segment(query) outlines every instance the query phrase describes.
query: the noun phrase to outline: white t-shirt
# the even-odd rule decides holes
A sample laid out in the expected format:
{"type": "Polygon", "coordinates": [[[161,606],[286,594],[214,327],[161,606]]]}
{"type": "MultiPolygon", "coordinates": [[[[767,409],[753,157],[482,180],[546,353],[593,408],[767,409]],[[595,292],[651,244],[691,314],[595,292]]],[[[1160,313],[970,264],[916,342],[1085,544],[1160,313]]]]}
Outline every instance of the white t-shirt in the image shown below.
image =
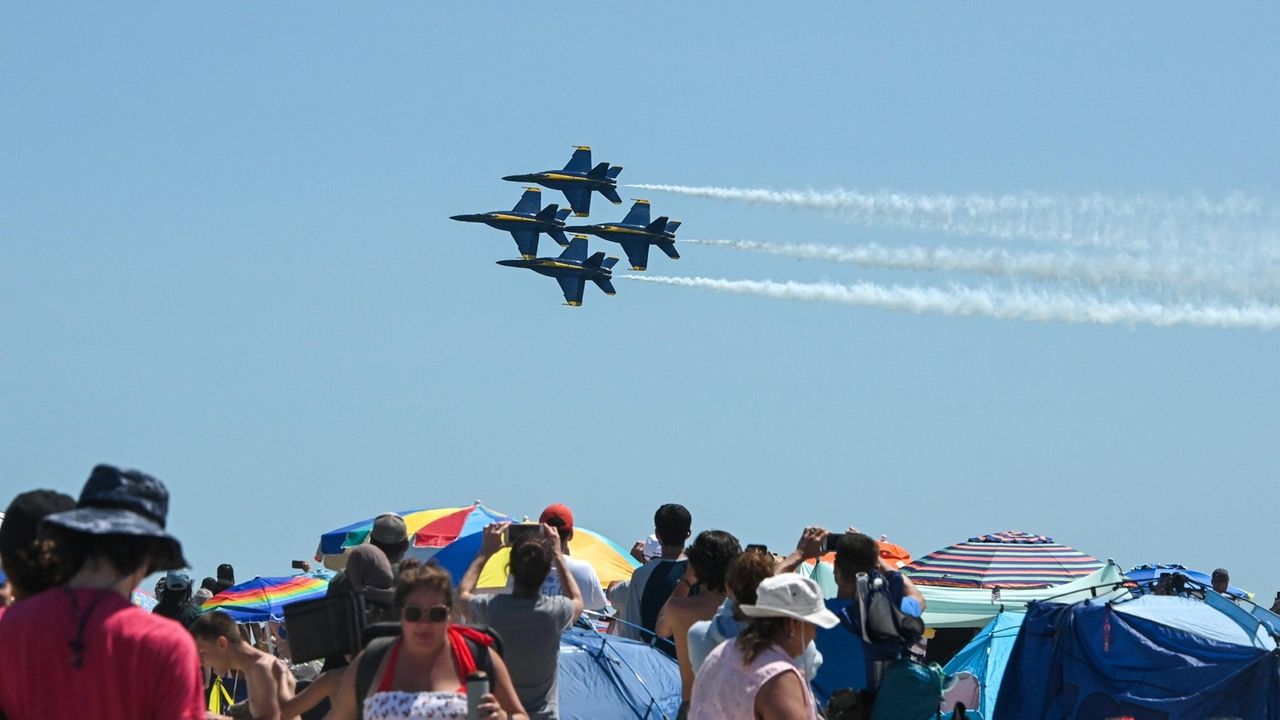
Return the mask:
{"type": "MultiPolygon", "coordinates": [[[[583,597],[584,609],[596,611],[601,611],[605,610],[607,602],[600,582],[594,569],[590,563],[564,555],[563,559],[565,566],[573,576],[583,597]]],[[[555,563],[541,587],[541,594],[554,597],[564,594],[562,588],[555,563]]]]}

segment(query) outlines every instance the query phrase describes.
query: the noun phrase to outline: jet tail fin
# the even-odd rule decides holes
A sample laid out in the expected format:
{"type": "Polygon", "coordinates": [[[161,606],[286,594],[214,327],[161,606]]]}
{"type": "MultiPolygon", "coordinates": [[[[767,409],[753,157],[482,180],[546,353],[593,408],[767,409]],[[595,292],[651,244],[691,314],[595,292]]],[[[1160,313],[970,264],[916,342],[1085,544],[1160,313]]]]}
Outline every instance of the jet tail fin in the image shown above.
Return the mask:
{"type": "Polygon", "coordinates": [[[591,169],[588,173],[588,177],[594,179],[605,179],[609,164],[606,162],[601,162],[591,169]]]}
{"type": "Polygon", "coordinates": [[[602,267],[606,269],[611,269],[619,262],[619,258],[615,257],[608,257],[602,262],[602,267]]]}
{"type": "Polygon", "coordinates": [[[557,211],[555,215],[555,220],[559,222],[564,222],[572,213],[572,209],[568,208],[564,208],[557,211]]]}
{"type": "Polygon", "coordinates": [[[614,188],[607,187],[599,189],[599,192],[607,199],[614,204],[621,204],[622,200],[614,188]]]}
{"type": "Polygon", "coordinates": [[[600,268],[605,258],[605,253],[602,251],[598,251],[585,260],[584,267],[591,268],[600,268]]]}
{"type": "Polygon", "coordinates": [[[554,220],[558,211],[558,204],[553,203],[544,208],[536,214],[535,219],[541,222],[550,222],[554,220]]]}
{"type": "Polygon", "coordinates": [[[615,295],[616,291],[610,279],[600,278],[593,280],[603,292],[608,295],[615,295]]]}
{"type": "Polygon", "coordinates": [[[614,165],[609,168],[606,174],[608,178],[615,179],[619,175],[623,168],[622,166],[618,165],[614,165]]]}
{"type": "Polygon", "coordinates": [[[545,232],[559,245],[562,247],[567,247],[570,243],[564,231],[560,229],[552,229],[545,232]]]}
{"type": "Polygon", "coordinates": [[[667,242],[669,243],[661,243],[657,245],[666,255],[672,259],[680,260],[680,256],[675,247],[674,243],[667,242]]]}
{"type": "Polygon", "coordinates": [[[666,231],[674,234],[681,225],[682,221],[677,220],[667,222],[666,231]]]}
{"type": "Polygon", "coordinates": [[[668,219],[666,216],[662,216],[651,223],[645,228],[646,232],[659,235],[665,233],[668,223],[668,219]]]}

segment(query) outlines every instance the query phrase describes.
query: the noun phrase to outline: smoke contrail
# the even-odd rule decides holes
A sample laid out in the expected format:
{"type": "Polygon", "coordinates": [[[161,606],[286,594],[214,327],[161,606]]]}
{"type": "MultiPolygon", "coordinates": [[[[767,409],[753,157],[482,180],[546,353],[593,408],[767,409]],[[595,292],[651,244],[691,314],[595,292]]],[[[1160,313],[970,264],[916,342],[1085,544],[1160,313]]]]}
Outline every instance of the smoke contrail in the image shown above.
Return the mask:
{"type": "Polygon", "coordinates": [[[1280,306],[1253,304],[1241,306],[1221,306],[1171,305],[1133,300],[1114,300],[1022,291],[1003,291],[990,288],[952,287],[948,289],[880,285],[862,282],[849,285],[840,284],[734,280],[699,277],[674,277],[627,275],[619,277],[643,282],[708,289],[717,292],[762,296],[778,299],[833,303],[923,313],[1053,322],[1112,324],[1148,324],[1158,326],[1190,325],[1204,327],[1270,329],[1280,326],[1280,306]]]}
{"type": "Polygon", "coordinates": [[[683,239],[684,243],[723,247],[771,255],[893,269],[964,272],[992,276],[1025,277],[1040,280],[1072,280],[1098,289],[1120,283],[1140,283],[1190,291],[1201,289],[1223,290],[1245,297],[1275,297],[1280,289],[1280,264],[1267,273],[1268,264],[1258,261],[1247,267],[1232,265],[1221,259],[1154,258],[1125,254],[1102,256],[1083,256],[1068,252],[1012,252],[1003,248],[964,248],[917,246],[888,247],[873,243],[850,246],[836,246],[806,243],[771,243],[754,241],[683,239]]]}
{"type": "Polygon", "coordinates": [[[1203,235],[1218,233],[1235,225],[1277,220],[1276,211],[1259,198],[1231,194],[1218,201],[1200,196],[1173,198],[1154,196],[1117,197],[1100,194],[1076,196],[1024,193],[997,195],[910,194],[887,192],[870,193],[838,189],[830,191],[778,190],[661,184],[635,184],[631,188],[750,203],[781,205],[840,214],[863,223],[918,230],[931,230],[960,235],[977,235],[1004,239],[1021,238],[1086,246],[1147,248],[1154,244],[1176,245],[1203,241],[1203,235]]]}

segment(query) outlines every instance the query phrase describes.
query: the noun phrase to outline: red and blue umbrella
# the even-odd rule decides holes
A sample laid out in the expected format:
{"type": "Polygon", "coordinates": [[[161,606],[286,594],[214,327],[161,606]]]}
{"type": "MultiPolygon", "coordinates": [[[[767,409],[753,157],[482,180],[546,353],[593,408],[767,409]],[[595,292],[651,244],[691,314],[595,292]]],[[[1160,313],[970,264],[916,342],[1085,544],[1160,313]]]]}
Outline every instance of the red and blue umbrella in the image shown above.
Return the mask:
{"type": "MultiPolygon", "coordinates": [[[[511,520],[509,516],[486,507],[477,501],[470,506],[419,509],[400,512],[405,521],[407,534],[413,548],[419,548],[415,555],[426,557],[463,535],[477,532],[490,523],[511,520]]],[[[367,541],[375,518],[370,518],[324,533],[321,537],[316,559],[332,569],[341,569],[345,564],[345,551],[367,541]]]]}
{"type": "Polygon", "coordinates": [[[239,622],[261,622],[271,620],[279,621],[284,619],[284,607],[296,602],[324,597],[334,573],[325,569],[298,575],[277,577],[258,577],[234,586],[217,594],[201,606],[201,611],[223,610],[239,622]]]}
{"type": "Polygon", "coordinates": [[[909,563],[902,570],[915,584],[967,588],[1038,588],[1059,585],[1092,573],[1105,565],[1094,557],[1044,536],[1014,530],[975,537],[931,553],[909,563]]]}
{"type": "MultiPolygon", "coordinates": [[[[591,565],[604,588],[613,582],[629,579],[639,564],[619,545],[605,536],[582,527],[575,527],[573,538],[568,542],[570,555],[591,565]]],[[[480,549],[483,533],[478,532],[461,536],[433,556],[433,561],[451,573],[455,584],[459,582],[480,549]]],[[[483,589],[504,588],[508,579],[509,548],[504,548],[487,560],[478,580],[477,587],[483,589]]]]}

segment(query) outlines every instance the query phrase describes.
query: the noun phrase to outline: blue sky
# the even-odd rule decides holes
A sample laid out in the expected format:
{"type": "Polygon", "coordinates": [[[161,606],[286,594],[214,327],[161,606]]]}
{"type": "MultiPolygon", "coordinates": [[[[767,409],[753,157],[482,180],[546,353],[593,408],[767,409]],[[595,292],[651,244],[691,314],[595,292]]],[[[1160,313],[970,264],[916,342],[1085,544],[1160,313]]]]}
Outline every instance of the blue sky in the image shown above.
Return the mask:
{"type": "MultiPolygon", "coordinates": [[[[506,235],[447,216],[511,207],[521,190],[500,176],[562,166],[575,144],[625,168],[620,182],[919,193],[1023,193],[1188,196],[1243,192],[1277,206],[1280,11],[1275,5],[1097,4],[1068,8],[823,5],[557,3],[548,5],[389,4],[355,10],[332,4],[176,6],[43,3],[0,10],[0,430],[6,462],[0,497],[38,486],[76,492],[96,461],[142,467],[167,481],[174,495],[171,523],[201,575],[230,560],[243,575],[288,573],[289,560],[310,555],[321,532],[386,509],[464,504],[476,498],[512,514],[535,514],[549,501],[571,503],[581,524],[626,542],[648,532],[654,507],[673,500],[691,507],[697,529],[726,528],[745,541],[787,547],[807,523],[887,533],[919,555],[972,535],[1006,529],[1040,532],[1126,566],[1150,561],[1231,567],[1235,582],[1267,597],[1280,586],[1270,555],[1280,538],[1270,501],[1280,472],[1280,332],[1060,324],[925,315],[619,282],[616,298],[588,290],[583,308],[565,308],[552,280],[493,264],[515,253],[506,235]]],[[[825,243],[993,243],[871,226],[802,211],[623,189],[684,222],[682,237],[825,243]]],[[[656,254],[648,273],[725,278],[944,285],[973,279],[850,267],[686,245],[678,264],[656,254]]],[[[591,221],[617,220],[624,212],[596,199],[591,221]]]]}

